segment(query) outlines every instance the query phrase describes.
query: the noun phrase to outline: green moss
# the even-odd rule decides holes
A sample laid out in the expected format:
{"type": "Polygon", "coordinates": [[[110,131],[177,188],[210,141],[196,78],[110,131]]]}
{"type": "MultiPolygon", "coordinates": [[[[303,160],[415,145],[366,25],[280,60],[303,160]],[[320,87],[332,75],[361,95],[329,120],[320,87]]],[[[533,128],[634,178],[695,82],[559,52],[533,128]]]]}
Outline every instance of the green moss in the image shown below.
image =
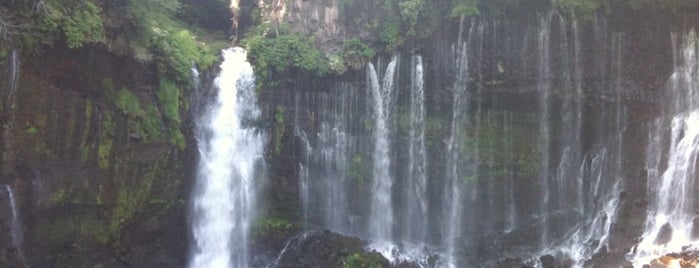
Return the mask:
{"type": "Polygon", "coordinates": [[[480,10],[478,6],[478,0],[456,0],[454,5],[451,10],[451,16],[454,17],[467,16],[465,17],[471,16],[475,16],[480,14],[480,10]]]}
{"type": "Polygon", "coordinates": [[[54,190],[48,200],[48,203],[51,204],[58,204],[65,201],[67,197],[67,190],[63,188],[60,188],[55,191],[54,190]]]}
{"type": "Polygon", "coordinates": [[[170,132],[170,142],[171,144],[176,146],[179,150],[184,150],[186,146],[186,143],[185,138],[181,131],[178,129],[174,129],[173,127],[170,132]]]}
{"type": "Polygon", "coordinates": [[[601,4],[599,0],[551,0],[554,7],[564,11],[569,12],[583,18],[591,18],[598,9],[600,8],[601,4]]]}
{"type": "Polygon", "coordinates": [[[283,143],[283,138],[285,134],[285,128],[286,128],[285,124],[284,111],[283,107],[277,106],[275,114],[275,130],[274,141],[273,154],[276,156],[280,156],[281,154],[283,143]]]}
{"type": "Polygon", "coordinates": [[[138,98],[128,89],[122,88],[117,92],[116,96],[116,100],[115,100],[117,108],[125,115],[131,117],[143,117],[144,113],[141,107],[141,104],[138,98]]]}
{"type": "Polygon", "coordinates": [[[179,126],[180,122],[179,106],[180,100],[180,90],[176,82],[166,79],[162,79],[160,82],[160,87],[156,94],[166,119],[167,119],[169,124],[179,126]]]}
{"type": "Polygon", "coordinates": [[[144,117],[139,119],[139,129],[142,133],[144,140],[148,142],[157,142],[163,140],[165,136],[163,132],[164,124],[161,118],[161,114],[153,104],[148,104],[144,110],[144,117]]]}
{"type": "Polygon", "coordinates": [[[26,133],[30,135],[34,135],[39,133],[39,131],[37,127],[31,126],[33,127],[30,127],[26,129],[26,133]]]}
{"type": "Polygon", "coordinates": [[[285,219],[269,217],[264,217],[256,220],[253,224],[253,233],[259,236],[265,236],[269,235],[273,233],[282,232],[288,232],[299,227],[297,225],[285,219]]]}
{"type": "Polygon", "coordinates": [[[370,181],[371,177],[371,172],[369,164],[369,161],[365,161],[361,154],[355,154],[350,160],[348,164],[349,169],[348,170],[348,175],[352,180],[353,182],[357,184],[361,187],[366,187],[370,181]]]}
{"type": "Polygon", "coordinates": [[[353,253],[345,258],[343,261],[343,268],[379,268],[388,267],[384,261],[380,254],[376,253],[372,254],[360,253],[353,253]]]}
{"type": "Polygon", "coordinates": [[[105,112],[102,119],[100,141],[98,147],[98,159],[99,167],[103,169],[108,169],[110,165],[110,154],[112,149],[113,141],[114,130],[115,126],[112,120],[112,116],[109,112],[105,112]]]}

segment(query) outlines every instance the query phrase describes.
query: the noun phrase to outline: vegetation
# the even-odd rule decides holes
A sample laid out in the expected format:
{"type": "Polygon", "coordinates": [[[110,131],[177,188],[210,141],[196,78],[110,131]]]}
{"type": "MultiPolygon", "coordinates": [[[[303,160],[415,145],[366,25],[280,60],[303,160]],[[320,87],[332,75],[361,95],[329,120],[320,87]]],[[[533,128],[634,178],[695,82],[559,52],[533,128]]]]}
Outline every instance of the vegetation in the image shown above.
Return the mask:
{"type": "MultiPolygon", "coordinates": [[[[539,164],[539,157],[536,137],[530,130],[536,121],[529,115],[523,115],[515,120],[512,114],[492,114],[482,118],[480,125],[465,127],[462,131],[463,135],[459,137],[461,153],[467,161],[483,168],[479,170],[488,170],[488,177],[501,178],[510,173],[515,173],[522,177],[528,177],[537,175],[539,164]],[[504,119],[509,117],[509,120],[504,119]]],[[[467,174],[464,180],[468,182],[473,182],[478,174],[467,174]]]]}
{"type": "Polygon", "coordinates": [[[277,106],[275,113],[275,125],[274,140],[273,155],[278,157],[281,156],[282,147],[283,145],[282,141],[285,134],[285,127],[284,108],[281,106],[277,106]]]}
{"type": "Polygon", "coordinates": [[[287,27],[282,26],[272,32],[272,25],[268,24],[258,25],[241,43],[247,48],[248,54],[248,58],[256,67],[256,73],[259,85],[267,84],[271,86],[274,86],[279,75],[290,72],[301,71],[311,73],[321,77],[330,71],[330,65],[324,54],[320,50],[316,48],[315,43],[313,38],[296,33],[292,33],[287,27]]]}
{"type": "MultiPolygon", "coordinates": [[[[198,27],[208,27],[221,34],[218,38],[207,35],[209,41],[218,45],[227,42],[219,24],[225,24],[225,18],[230,16],[225,0],[206,0],[210,5],[205,8],[196,6],[197,2],[189,0],[26,0],[22,1],[6,1],[0,4],[0,51],[5,54],[9,49],[18,47],[26,51],[40,51],[43,46],[57,45],[75,49],[92,44],[103,44],[114,53],[126,55],[157,66],[160,87],[156,92],[150,92],[159,103],[145,105],[127,88],[116,90],[112,82],[105,84],[103,95],[106,105],[116,108],[129,119],[129,130],[147,136],[146,141],[156,141],[168,136],[172,143],[183,149],[184,139],[180,130],[180,115],[187,107],[183,105],[184,90],[190,86],[192,64],[196,64],[201,69],[209,68],[218,58],[219,52],[197,38],[193,32],[204,32],[198,27]],[[204,11],[217,14],[214,18],[224,18],[216,24],[204,11]],[[198,11],[184,16],[183,12],[198,11]],[[183,20],[191,24],[183,24],[183,20]]],[[[102,155],[107,153],[107,146],[103,146],[102,155]]]]}
{"type": "Polygon", "coordinates": [[[383,261],[383,257],[378,253],[366,254],[368,253],[353,253],[346,257],[343,262],[343,268],[377,268],[388,267],[383,261]]]}
{"type": "Polygon", "coordinates": [[[281,232],[289,232],[299,228],[299,226],[285,219],[272,217],[261,217],[256,220],[253,224],[253,233],[258,236],[266,236],[274,233],[281,232]]]}

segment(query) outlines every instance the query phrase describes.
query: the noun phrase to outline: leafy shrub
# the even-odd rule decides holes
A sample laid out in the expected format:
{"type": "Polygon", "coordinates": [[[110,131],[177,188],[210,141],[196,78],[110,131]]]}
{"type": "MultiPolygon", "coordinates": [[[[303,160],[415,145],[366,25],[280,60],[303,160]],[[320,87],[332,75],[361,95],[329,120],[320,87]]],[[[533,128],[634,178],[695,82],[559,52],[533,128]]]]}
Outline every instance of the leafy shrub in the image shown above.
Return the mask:
{"type": "Polygon", "coordinates": [[[99,8],[89,1],[78,5],[75,8],[64,13],[62,17],[62,24],[61,28],[66,36],[66,40],[68,48],[76,48],[81,46],[87,42],[98,42],[103,41],[104,35],[104,30],[99,8]]]}
{"type": "Polygon", "coordinates": [[[116,98],[116,102],[117,108],[127,115],[131,117],[143,117],[144,113],[141,107],[139,99],[130,91],[126,89],[122,89],[118,91],[116,98]]]}
{"type": "Polygon", "coordinates": [[[330,65],[328,60],[322,52],[315,47],[314,39],[303,35],[286,31],[286,29],[278,29],[279,35],[270,36],[268,25],[261,25],[244,39],[242,41],[243,46],[247,48],[248,54],[248,58],[256,67],[256,74],[261,84],[273,84],[273,80],[276,74],[286,73],[292,71],[301,71],[310,72],[318,76],[326,75],[330,69],[330,65]]]}
{"type": "Polygon", "coordinates": [[[376,55],[376,51],[357,38],[353,38],[346,41],[343,48],[342,57],[348,66],[356,70],[360,69],[372,58],[376,55]]]}
{"type": "Polygon", "coordinates": [[[160,82],[160,89],[155,93],[161,105],[164,114],[169,124],[179,126],[180,123],[179,108],[180,91],[177,84],[171,81],[163,78],[160,82]]]}

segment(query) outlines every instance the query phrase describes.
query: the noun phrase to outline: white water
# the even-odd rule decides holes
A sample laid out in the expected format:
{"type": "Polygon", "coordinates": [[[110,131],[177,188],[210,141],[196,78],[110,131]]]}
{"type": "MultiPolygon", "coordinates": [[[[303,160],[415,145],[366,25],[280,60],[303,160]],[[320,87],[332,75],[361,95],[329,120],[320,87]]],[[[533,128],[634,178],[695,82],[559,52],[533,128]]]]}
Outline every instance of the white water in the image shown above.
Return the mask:
{"type": "Polygon", "coordinates": [[[20,64],[19,55],[18,51],[16,49],[12,49],[10,57],[11,63],[10,77],[9,78],[10,84],[9,89],[10,91],[7,97],[8,99],[12,99],[14,95],[17,88],[17,80],[18,82],[20,64]]]}
{"type": "MultiPolygon", "coordinates": [[[[456,78],[453,90],[453,94],[454,102],[452,108],[452,117],[450,134],[447,141],[446,180],[444,192],[445,216],[448,220],[443,222],[444,226],[442,227],[444,231],[443,239],[446,246],[446,261],[440,265],[451,268],[458,267],[458,258],[456,253],[457,243],[461,238],[462,202],[462,191],[463,187],[461,177],[465,174],[461,174],[459,167],[460,160],[460,141],[459,139],[462,135],[462,124],[467,110],[468,96],[469,67],[468,48],[468,41],[461,43],[456,50],[456,78]]],[[[472,26],[469,35],[469,40],[473,30],[472,26]]]]}
{"type": "Polygon", "coordinates": [[[409,152],[407,182],[408,183],[406,197],[411,197],[405,202],[405,218],[410,220],[404,222],[404,235],[403,240],[416,241],[425,241],[427,228],[428,211],[427,188],[427,156],[425,144],[425,99],[424,84],[423,63],[422,56],[413,56],[411,79],[411,90],[409,143],[408,154],[409,152]]]}
{"type": "Polygon", "coordinates": [[[398,56],[393,56],[389,64],[383,77],[383,83],[379,85],[379,79],[373,64],[370,63],[367,68],[368,76],[368,85],[370,86],[375,124],[373,132],[374,137],[373,166],[372,176],[373,180],[372,186],[371,207],[371,212],[369,220],[369,227],[370,237],[377,243],[377,247],[381,248],[392,241],[392,236],[394,221],[392,198],[391,194],[393,183],[393,178],[390,171],[391,164],[389,139],[390,131],[390,125],[389,125],[393,100],[393,87],[398,56]]]}
{"type": "Polygon", "coordinates": [[[648,149],[647,169],[649,170],[649,189],[651,193],[652,206],[646,222],[646,228],[641,242],[638,246],[636,255],[631,257],[636,265],[641,265],[664,254],[682,251],[684,246],[696,245],[699,230],[693,229],[693,223],[696,219],[695,208],[695,182],[697,157],[699,152],[699,110],[697,106],[697,96],[696,92],[699,87],[699,62],[697,58],[697,51],[699,47],[699,42],[694,29],[683,37],[680,57],[676,63],[675,70],[669,82],[672,97],[670,101],[672,114],[666,119],[662,118],[654,124],[655,128],[651,132],[651,142],[648,149]],[[669,148],[667,155],[667,165],[662,165],[664,143],[663,134],[668,125],[668,121],[671,130],[669,148]],[[661,166],[668,166],[665,170],[661,172],[661,166]],[[670,233],[666,228],[662,226],[670,226],[670,233]]]}
{"type": "MultiPolygon", "coordinates": [[[[540,215],[547,215],[551,210],[549,200],[552,194],[549,188],[550,182],[549,174],[550,146],[550,129],[549,96],[551,88],[551,68],[550,70],[551,58],[550,42],[551,20],[554,14],[550,12],[547,16],[542,16],[538,36],[538,73],[537,84],[539,117],[539,138],[538,142],[540,150],[540,178],[542,186],[542,196],[540,200],[540,215]]],[[[539,243],[542,248],[549,246],[550,234],[548,217],[544,217],[543,228],[539,243]]]]}
{"type": "Polygon", "coordinates": [[[11,187],[8,185],[3,185],[3,189],[7,196],[9,202],[9,206],[11,210],[10,233],[11,242],[13,247],[18,250],[20,259],[22,258],[21,245],[22,245],[23,237],[19,215],[15,197],[11,187]]]}
{"type": "Polygon", "coordinates": [[[197,137],[200,154],[197,186],[193,203],[193,235],[196,247],[189,266],[195,268],[224,267],[247,267],[249,263],[249,231],[255,205],[255,181],[258,174],[256,168],[262,159],[263,149],[263,137],[253,129],[245,126],[245,120],[255,120],[260,114],[256,102],[253,71],[246,59],[246,52],[238,47],[222,51],[224,60],[221,66],[221,72],[215,81],[218,91],[217,101],[208,108],[205,116],[198,121],[202,125],[197,137]]]}

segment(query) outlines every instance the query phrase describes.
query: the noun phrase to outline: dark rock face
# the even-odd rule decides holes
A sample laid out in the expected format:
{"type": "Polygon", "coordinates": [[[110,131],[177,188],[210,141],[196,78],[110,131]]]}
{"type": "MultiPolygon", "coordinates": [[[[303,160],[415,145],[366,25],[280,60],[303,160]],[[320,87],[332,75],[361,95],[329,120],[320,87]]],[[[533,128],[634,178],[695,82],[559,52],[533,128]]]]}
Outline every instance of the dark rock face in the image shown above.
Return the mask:
{"type": "MultiPolygon", "coordinates": [[[[698,23],[693,19],[680,20],[670,14],[629,13],[615,10],[611,15],[579,23],[583,93],[584,99],[581,145],[583,152],[588,153],[607,143],[618,142],[621,157],[616,160],[622,168],[612,176],[605,176],[606,186],[617,183],[623,187],[607,194],[618,199],[617,212],[614,218],[606,215],[601,220],[610,224],[610,235],[604,246],[585,263],[585,267],[614,267],[629,265],[625,259],[642,234],[648,208],[646,159],[649,123],[663,114],[663,102],[667,94],[665,85],[673,70],[673,48],[671,32],[682,33],[698,23]],[[607,133],[615,106],[623,106],[624,125],[615,133],[607,133]],[[618,70],[617,78],[610,75],[618,70]]],[[[478,55],[473,57],[471,90],[474,97],[469,106],[496,113],[502,109],[524,114],[533,112],[531,105],[536,102],[538,62],[536,51],[539,20],[538,14],[510,19],[492,18],[467,22],[460,31],[457,25],[445,25],[418,49],[404,52],[402,65],[409,64],[406,55],[421,54],[425,60],[427,114],[447,117],[451,112],[452,90],[455,73],[452,66],[454,45],[461,32],[464,37],[471,31],[476,32],[483,26],[482,34],[470,41],[483,47],[469,51],[478,55]]],[[[298,166],[303,148],[293,130],[300,129],[313,136],[323,123],[318,107],[298,106],[296,100],[313,99],[319,107],[332,107],[340,98],[326,98],[325,94],[336,95],[340,83],[350,84],[364,99],[363,73],[347,73],[338,83],[310,81],[305,77],[289,77],[287,87],[263,92],[263,108],[270,123],[281,106],[286,120],[282,126],[275,124],[269,128],[272,135],[282,135],[281,155],[269,162],[271,171],[269,195],[274,200],[265,205],[269,211],[299,219],[298,166]],[[297,121],[289,120],[300,114],[297,121]]],[[[489,257],[508,251],[516,251],[519,245],[534,246],[546,227],[534,216],[523,216],[519,223],[520,227],[505,235],[491,228],[504,222],[502,204],[494,209],[477,205],[471,214],[492,220],[473,221],[474,242],[464,246],[463,254],[486,256],[486,261],[472,255],[466,257],[489,263],[489,257]],[[481,239],[489,234],[495,239],[481,239]]],[[[554,18],[551,29],[552,82],[552,115],[562,110],[564,96],[560,89],[565,82],[564,68],[566,59],[558,57],[566,46],[562,40],[572,40],[572,30],[559,25],[554,18]]],[[[540,177],[517,177],[516,209],[526,213],[539,209],[536,199],[541,190],[540,177]]],[[[576,210],[567,210],[550,221],[565,227],[548,226],[554,235],[562,235],[581,220],[576,210]]],[[[443,155],[446,150],[436,144],[430,155],[429,173],[439,177],[445,169],[443,155]]],[[[353,215],[361,215],[366,208],[366,187],[360,186],[349,194],[357,196],[349,207],[353,215]]],[[[493,195],[497,201],[505,194],[489,192],[492,186],[484,180],[473,185],[482,196],[493,195]]],[[[556,256],[553,261],[547,256],[544,260],[553,267],[569,267],[571,261],[556,256]]],[[[407,88],[406,69],[404,65],[397,88],[407,88]]],[[[526,263],[503,260],[503,267],[523,267],[526,263]]],[[[438,199],[439,180],[431,180],[434,199],[438,199]]],[[[399,164],[408,162],[400,158],[408,153],[398,148],[396,153],[399,164]]],[[[602,242],[598,241],[584,241],[595,248],[602,242]]],[[[361,100],[353,109],[365,111],[361,100]]],[[[400,176],[403,167],[397,165],[393,171],[400,176]]],[[[552,152],[563,147],[559,144],[551,147],[552,152]]],[[[311,219],[313,224],[322,224],[322,220],[311,219]]],[[[439,235],[439,231],[431,230],[431,235],[439,235]]],[[[432,221],[439,216],[438,208],[432,221]]],[[[552,158],[561,157],[554,152],[552,158]]],[[[567,202],[563,196],[560,202],[567,202]]]]}
{"type": "MultiPolygon", "coordinates": [[[[155,103],[158,79],[153,66],[110,53],[100,46],[72,50],[58,46],[45,49],[44,53],[22,56],[14,99],[4,98],[1,106],[12,110],[12,117],[3,117],[4,132],[1,142],[4,150],[0,175],[0,185],[11,185],[14,190],[24,238],[21,249],[27,264],[33,267],[81,267],[99,265],[107,266],[176,267],[184,265],[187,251],[186,198],[193,160],[192,154],[180,150],[166,142],[156,142],[134,137],[134,120],[116,106],[109,92],[126,88],[142,103],[155,103]]],[[[12,260],[13,250],[0,251],[0,265],[12,260]]],[[[0,73],[11,73],[12,64],[1,66],[0,73]]],[[[0,219],[9,218],[7,211],[0,209],[0,219]]],[[[0,236],[0,248],[5,248],[8,242],[0,236]]],[[[0,84],[5,92],[9,84],[0,84]]],[[[0,220],[0,227],[6,225],[0,220]]]]}

